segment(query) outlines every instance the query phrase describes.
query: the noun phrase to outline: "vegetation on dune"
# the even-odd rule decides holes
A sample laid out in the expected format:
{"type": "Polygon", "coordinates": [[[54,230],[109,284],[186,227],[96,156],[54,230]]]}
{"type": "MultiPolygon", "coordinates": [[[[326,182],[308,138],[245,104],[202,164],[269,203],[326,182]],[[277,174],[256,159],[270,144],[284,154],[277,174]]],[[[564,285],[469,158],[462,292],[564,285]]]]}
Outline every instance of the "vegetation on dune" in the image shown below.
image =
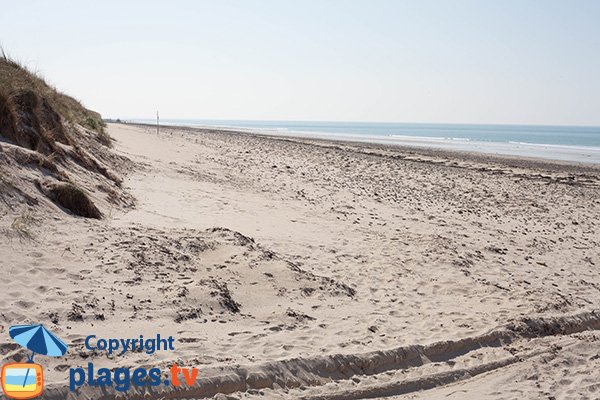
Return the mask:
{"type": "MultiPolygon", "coordinates": [[[[30,101],[32,97],[38,97],[47,103],[47,107],[55,111],[55,113],[69,122],[78,124],[92,130],[108,138],[105,131],[105,125],[100,114],[87,109],[77,100],[67,95],[60,92],[53,87],[49,85],[39,76],[29,71],[17,62],[7,57],[3,50],[0,49],[0,108],[2,103],[13,109],[17,108],[10,104],[17,101],[27,93],[29,93],[30,101]]],[[[110,139],[106,142],[110,145],[110,139]]]]}
{"type": "Polygon", "coordinates": [[[0,135],[20,146],[54,158],[58,161],[69,158],[88,170],[99,173],[119,184],[119,180],[85,150],[84,142],[74,129],[70,129],[64,122],[81,126],[92,131],[95,141],[105,146],[111,146],[111,139],[105,131],[105,126],[100,114],[86,109],[76,100],[59,92],[37,76],[16,62],[3,55],[0,58],[0,135]],[[68,146],[73,150],[67,151],[61,144],[68,146]]]}
{"type": "MultiPolygon", "coordinates": [[[[5,206],[12,210],[20,203],[32,206],[40,205],[36,199],[40,193],[58,205],[76,215],[91,218],[101,218],[102,214],[90,197],[96,195],[94,187],[107,187],[106,193],[117,193],[121,183],[120,178],[112,172],[115,165],[126,162],[107,148],[113,145],[100,114],[87,109],[77,100],[60,92],[48,84],[38,75],[30,72],[23,66],[7,57],[0,47],[0,165],[7,173],[0,175],[0,189],[5,189],[0,195],[0,206],[5,206]]],[[[119,202],[122,197],[127,201],[127,196],[114,195],[108,200],[119,202]]]]}
{"type": "Polygon", "coordinates": [[[83,190],[69,183],[58,183],[47,188],[48,197],[74,214],[82,217],[99,219],[102,217],[102,213],[101,213],[83,190]]]}

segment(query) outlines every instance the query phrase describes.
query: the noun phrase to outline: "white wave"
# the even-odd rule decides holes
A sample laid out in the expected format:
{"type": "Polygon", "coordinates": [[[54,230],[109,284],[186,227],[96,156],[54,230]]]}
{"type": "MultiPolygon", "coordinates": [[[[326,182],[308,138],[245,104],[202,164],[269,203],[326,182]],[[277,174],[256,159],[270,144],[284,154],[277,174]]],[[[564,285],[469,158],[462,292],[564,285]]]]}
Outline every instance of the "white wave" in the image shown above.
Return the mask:
{"type": "Polygon", "coordinates": [[[408,140],[426,140],[424,141],[431,140],[448,140],[448,138],[444,137],[438,137],[422,136],[404,135],[392,134],[388,136],[391,137],[408,140]]]}

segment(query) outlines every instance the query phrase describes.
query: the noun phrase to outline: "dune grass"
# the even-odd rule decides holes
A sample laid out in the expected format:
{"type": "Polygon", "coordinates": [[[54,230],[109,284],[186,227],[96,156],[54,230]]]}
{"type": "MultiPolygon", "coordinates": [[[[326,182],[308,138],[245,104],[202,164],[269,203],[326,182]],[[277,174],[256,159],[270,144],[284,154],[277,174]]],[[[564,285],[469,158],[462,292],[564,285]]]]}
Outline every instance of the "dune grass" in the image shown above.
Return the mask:
{"type": "Polygon", "coordinates": [[[48,188],[48,197],[61,206],[70,211],[74,214],[82,217],[99,219],[102,218],[102,214],[82,189],[70,183],[57,183],[48,188]]]}
{"type": "Polygon", "coordinates": [[[24,212],[23,214],[15,218],[11,224],[10,228],[15,235],[21,240],[33,240],[35,236],[32,229],[34,225],[38,224],[38,220],[29,212],[24,212]]]}
{"type": "MultiPolygon", "coordinates": [[[[57,114],[66,121],[78,124],[98,133],[100,139],[107,147],[112,143],[105,130],[105,124],[100,114],[85,108],[79,101],[72,97],[60,92],[55,88],[47,83],[40,75],[32,72],[18,62],[12,59],[0,47],[0,108],[4,103],[4,110],[0,110],[0,116],[6,112],[11,111],[11,106],[19,94],[26,92],[33,92],[49,103],[49,108],[55,110],[57,114]]],[[[14,112],[14,104],[12,107],[14,112]]]]}

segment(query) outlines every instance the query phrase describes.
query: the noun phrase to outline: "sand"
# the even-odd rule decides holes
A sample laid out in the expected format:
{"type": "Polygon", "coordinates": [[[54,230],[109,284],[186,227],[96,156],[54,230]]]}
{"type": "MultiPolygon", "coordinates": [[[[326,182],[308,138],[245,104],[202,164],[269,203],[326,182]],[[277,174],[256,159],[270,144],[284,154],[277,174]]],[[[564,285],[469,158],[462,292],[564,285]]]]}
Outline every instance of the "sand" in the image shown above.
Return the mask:
{"type": "MultiPolygon", "coordinates": [[[[29,214],[30,239],[11,234],[11,225],[20,215],[3,215],[0,254],[3,272],[0,306],[4,339],[8,324],[43,322],[72,346],[62,359],[39,358],[47,368],[47,398],[101,398],[100,393],[86,386],[76,393],[65,392],[69,368],[93,361],[96,366],[170,366],[173,362],[200,369],[198,385],[175,394],[166,389],[149,397],[196,398],[215,395],[219,398],[347,399],[352,398],[557,398],[598,398],[600,394],[600,277],[597,266],[600,261],[600,167],[506,157],[261,136],[226,131],[163,128],[158,136],[155,128],[109,123],[109,133],[116,139],[115,152],[134,161],[122,186],[135,198],[135,207],[105,210],[102,221],[78,218],[61,213],[29,214]],[[82,340],[88,335],[126,338],[159,334],[176,337],[174,352],[136,353],[110,358],[84,350],[82,340]]],[[[4,361],[21,359],[25,354],[19,347],[3,340],[0,349],[4,361]]],[[[143,391],[133,389],[128,394],[132,399],[143,391]]]]}

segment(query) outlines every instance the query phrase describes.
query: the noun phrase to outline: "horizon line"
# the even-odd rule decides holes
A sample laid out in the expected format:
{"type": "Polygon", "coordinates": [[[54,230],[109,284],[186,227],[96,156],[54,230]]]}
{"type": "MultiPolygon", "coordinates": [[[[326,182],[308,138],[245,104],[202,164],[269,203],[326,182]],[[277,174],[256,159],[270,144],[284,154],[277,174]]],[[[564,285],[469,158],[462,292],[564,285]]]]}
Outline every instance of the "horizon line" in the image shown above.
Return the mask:
{"type": "MultiPolygon", "coordinates": [[[[249,122],[294,122],[305,123],[309,122],[328,123],[336,123],[393,124],[416,125],[444,125],[467,126],[504,126],[527,127],[553,127],[576,128],[585,128],[600,129],[600,125],[568,124],[529,123],[487,123],[471,122],[467,123],[461,122],[410,122],[388,121],[345,120],[312,120],[290,119],[238,119],[216,118],[184,118],[160,117],[160,121],[226,121],[249,122]]],[[[118,119],[122,121],[132,120],[156,120],[156,118],[140,117],[102,117],[103,120],[114,120],[118,119]]]]}

